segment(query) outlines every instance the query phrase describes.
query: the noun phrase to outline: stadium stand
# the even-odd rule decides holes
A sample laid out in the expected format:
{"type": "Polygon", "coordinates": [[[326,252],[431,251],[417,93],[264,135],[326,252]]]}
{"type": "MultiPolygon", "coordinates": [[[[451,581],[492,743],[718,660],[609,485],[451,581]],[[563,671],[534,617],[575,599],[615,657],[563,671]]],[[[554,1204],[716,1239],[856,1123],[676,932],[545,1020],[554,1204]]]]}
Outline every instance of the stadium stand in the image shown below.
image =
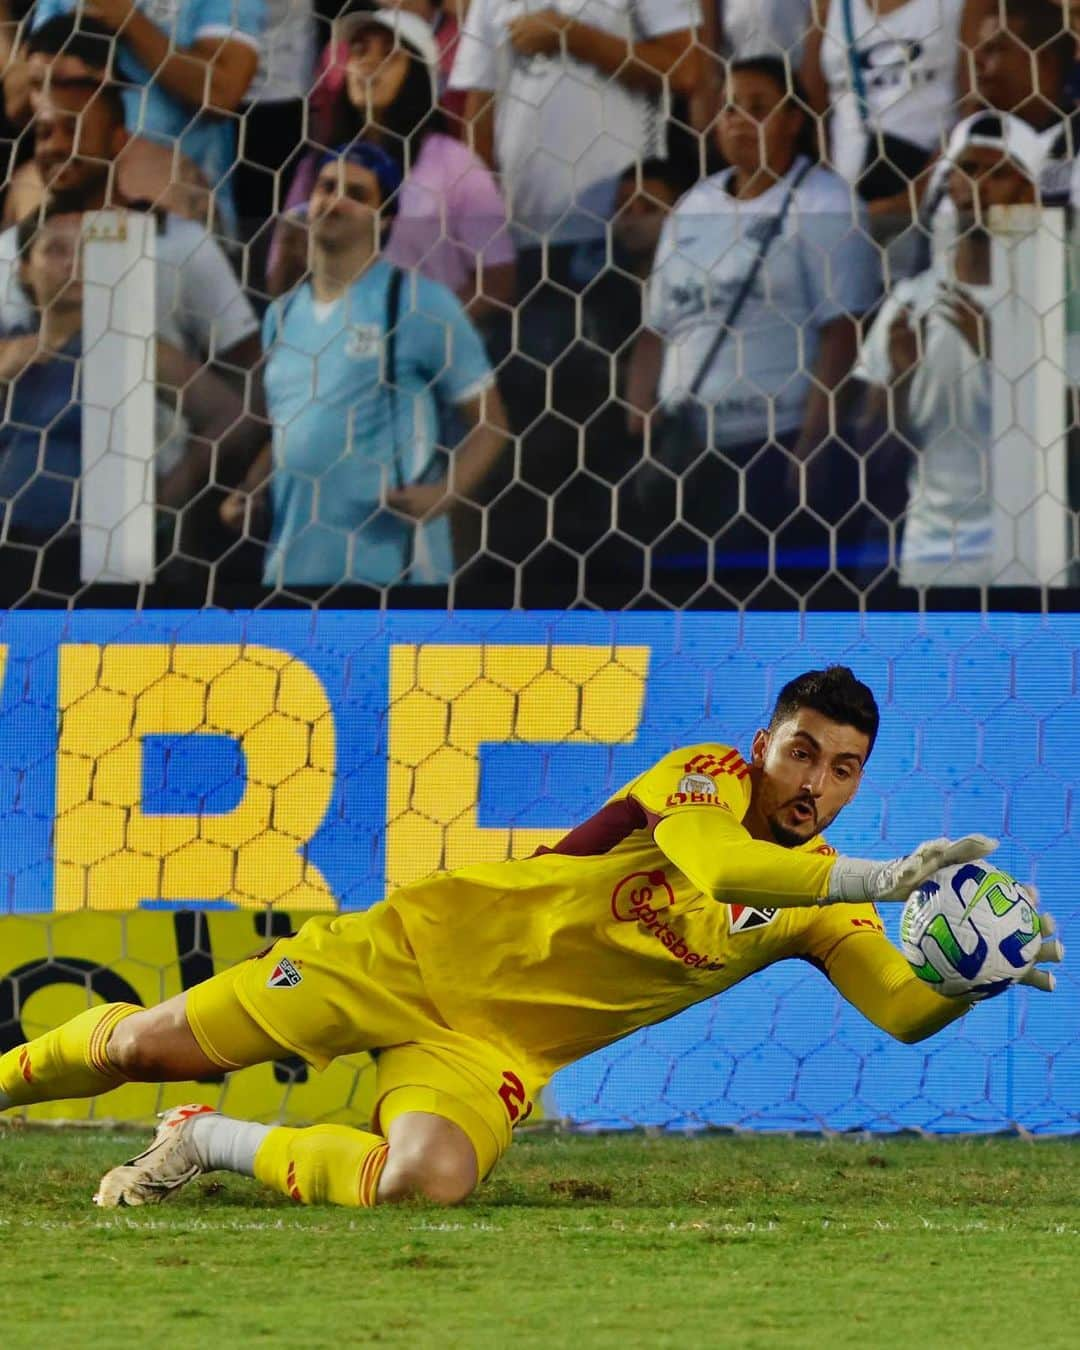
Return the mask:
{"type": "MultiPolygon", "coordinates": [[[[940,538],[941,572],[900,568],[908,501],[924,501],[920,475],[951,453],[921,442],[941,420],[970,448],[964,410],[902,414],[885,346],[872,381],[854,367],[883,331],[876,313],[909,315],[905,284],[930,294],[931,276],[954,288],[957,233],[986,251],[980,294],[988,337],[1006,297],[989,277],[994,249],[1013,266],[1022,246],[1046,282],[1060,265],[1049,214],[1021,236],[986,230],[994,196],[960,189],[951,129],[982,111],[999,115],[1001,156],[1019,140],[1011,119],[1031,128],[1041,145],[1037,207],[1067,206],[1072,177],[1074,40],[1055,0],[953,0],[949,5],[841,0],[763,7],[657,0],[648,7],[515,10],[484,0],[453,8],[417,2],[317,14],[306,0],[234,7],[185,4],[159,22],[124,0],[70,10],[44,1],[6,15],[5,107],[9,148],[4,217],[13,225],[65,211],[155,210],[160,335],[243,399],[242,432],[211,448],[208,473],[157,529],[155,587],[211,602],[264,591],[263,512],[245,512],[239,539],[218,521],[253,468],[236,457],[262,417],[273,472],[288,473],[285,429],[268,406],[255,321],[310,274],[313,245],[305,214],[319,158],[329,147],[366,142],[389,151],[404,179],[384,211],[385,259],[450,289],[484,342],[509,419],[510,448],[486,475],[441,497],[455,545],[445,593],[410,563],[356,603],[385,603],[396,586],[406,596],[489,596],[493,603],[631,604],[856,603],[919,577],[927,586],[965,578],[962,540],[940,538]],[[125,141],[93,141],[99,86],[124,96],[125,141]],[[659,248],[654,268],[644,200],[656,201],[659,248]]],[[[994,354],[962,344],[983,393],[969,471],[983,474],[979,499],[1006,531],[992,479],[994,354]]],[[[4,330],[22,344],[52,323],[25,283],[13,228],[4,238],[4,330]]],[[[434,426],[442,464],[468,431],[451,404],[402,388],[401,406],[434,426]]],[[[8,440],[24,447],[45,431],[23,416],[36,362],[6,362],[8,440]]],[[[1066,372],[1059,369],[1062,416],[1019,428],[1062,468],[1070,428],[1066,372]]],[[[1066,367],[1072,301],[1039,318],[1045,364],[1066,367]]],[[[1072,505],[1068,481],[1050,486],[1061,517],[1055,586],[1072,580],[1072,505]]],[[[345,478],[360,462],[370,407],[358,400],[340,454],[345,478]]],[[[382,343],[351,317],[356,362],[376,359],[382,343]]],[[[5,536],[24,530],[32,496],[5,509],[5,536]]],[[[75,603],[105,577],[87,575],[55,593],[75,603]]],[[[75,491],[63,534],[78,540],[80,507],[75,491]]],[[[340,516],[342,556],[360,543],[340,516]]],[[[944,310],[929,327],[964,335],[944,310]]],[[[157,454],[184,457],[163,429],[157,454]]],[[[95,395],[77,380],[71,402],[95,395]]]]}

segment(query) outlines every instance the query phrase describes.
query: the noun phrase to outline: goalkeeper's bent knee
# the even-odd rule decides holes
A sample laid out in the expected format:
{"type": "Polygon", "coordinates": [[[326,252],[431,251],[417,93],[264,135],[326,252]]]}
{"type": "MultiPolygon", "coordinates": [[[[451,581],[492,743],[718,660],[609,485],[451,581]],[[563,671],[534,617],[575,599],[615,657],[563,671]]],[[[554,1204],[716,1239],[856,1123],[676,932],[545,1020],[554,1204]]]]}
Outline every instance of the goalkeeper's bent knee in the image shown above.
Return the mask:
{"type": "Polygon", "coordinates": [[[387,1159],[389,1145],[382,1136],[340,1125],[328,1124],[302,1128],[279,1127],[272,1129],[260,1146],[255,1156],[254,1173],[259,1180],[299,1202],[307,1204],[327,1203],[353,1207],[374,1207],[376,1200],[379,1180],[387,1159]]]}
{"type": "Polygon", "coordinates": [[[109,1041],[117,1025],[131,1014],[143,1011],[138,1005],[116,1003],[96,1007],[79,1014],[61,1026],[0,1056],[0,1109],[30,1105],[41,1102],[90,1097],[109,1091],[128,1080],[112,1063],[108,1053],[109,1041]]]}

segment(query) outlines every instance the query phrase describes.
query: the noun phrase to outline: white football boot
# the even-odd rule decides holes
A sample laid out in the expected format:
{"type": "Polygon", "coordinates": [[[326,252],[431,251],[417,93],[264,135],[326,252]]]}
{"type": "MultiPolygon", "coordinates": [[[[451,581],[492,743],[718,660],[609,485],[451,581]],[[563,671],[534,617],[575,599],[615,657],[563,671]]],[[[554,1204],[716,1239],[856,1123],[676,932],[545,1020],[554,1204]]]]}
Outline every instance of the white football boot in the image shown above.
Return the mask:
{"type": "Polygon", "coordinates": [[[189,1123],[193,1118],[207,1113],[216,1114],[213,1107],[203,1104],[190,1104],[176,1107],[162,1114],[152,1142],[145,1151],[128,1162],[113,1168],[102,1177],[93,1199],[94,1203],[105,1208],[130,1207],[159,1203],[201,1174],[203,1169],[191,1141],[189,1123]]]}

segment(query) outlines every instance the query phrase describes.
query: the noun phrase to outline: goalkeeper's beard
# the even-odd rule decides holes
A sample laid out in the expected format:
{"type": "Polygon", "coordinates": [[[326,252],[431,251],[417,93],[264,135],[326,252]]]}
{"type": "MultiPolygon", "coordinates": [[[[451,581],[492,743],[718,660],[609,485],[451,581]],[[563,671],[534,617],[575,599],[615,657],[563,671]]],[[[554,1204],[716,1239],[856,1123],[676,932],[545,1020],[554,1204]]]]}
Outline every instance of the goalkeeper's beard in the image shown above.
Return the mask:
{"type": "Polygon", "coordinates": [[[801,846],[828,827],[836,817],[838,811],[824,819],[819,819],[816,806],[813,801],[804,797],[798,797],[782,804],[780,811],[797,802],[806,802],[814,813],[802,828],[792,829],[782,823],[779,817],[779,811],[766,815],[766,822],[775,843],[783,847],[792,848],[801,846]]]}

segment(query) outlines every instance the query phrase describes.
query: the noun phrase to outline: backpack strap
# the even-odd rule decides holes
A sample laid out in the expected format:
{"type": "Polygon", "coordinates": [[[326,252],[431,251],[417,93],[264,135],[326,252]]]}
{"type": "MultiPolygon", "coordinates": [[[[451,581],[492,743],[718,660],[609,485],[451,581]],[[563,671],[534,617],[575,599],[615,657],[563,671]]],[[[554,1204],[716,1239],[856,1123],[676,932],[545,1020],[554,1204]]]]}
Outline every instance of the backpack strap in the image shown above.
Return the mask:
{"type": "Polygon", "coordinates": [[[384,374],[389,392],[391,404],[391,433],[393,437],[392,455],[395,486],[400,489],[405,486],[404,468],[397,436],[398,395],[397,390],[397,352],[398,332],[401,316],[401,296],[405,273],[399,267],[392,267],[386,294],[386,304],[384,328],[386,333],[384,374]]]}

